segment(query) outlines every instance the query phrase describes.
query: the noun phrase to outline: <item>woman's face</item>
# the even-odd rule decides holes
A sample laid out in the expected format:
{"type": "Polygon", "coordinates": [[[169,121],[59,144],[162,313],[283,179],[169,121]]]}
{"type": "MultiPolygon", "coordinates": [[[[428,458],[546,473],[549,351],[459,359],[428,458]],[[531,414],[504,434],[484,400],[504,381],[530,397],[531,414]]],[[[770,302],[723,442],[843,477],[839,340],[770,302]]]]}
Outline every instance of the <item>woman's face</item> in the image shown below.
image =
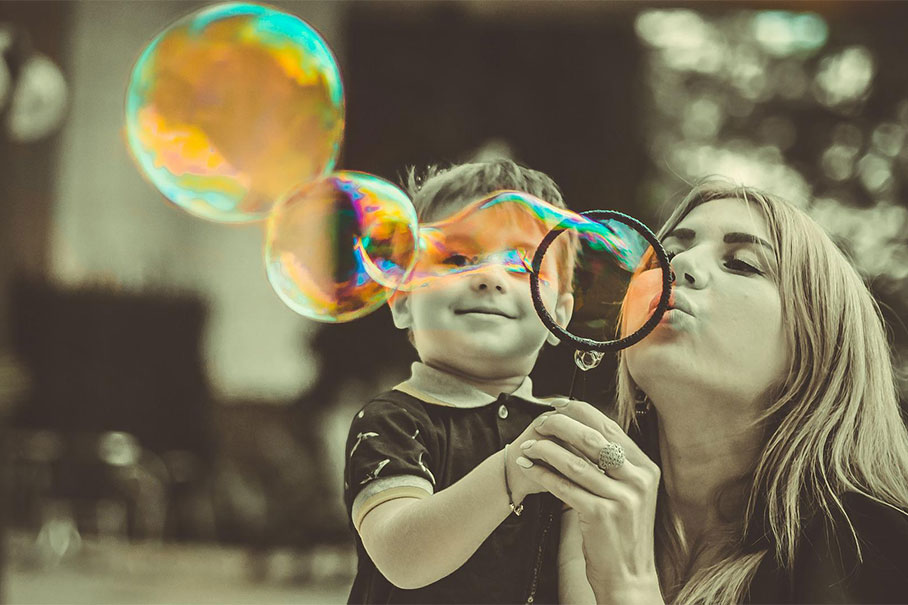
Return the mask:
{"type": "MultiPolygon", "coordinates": [[[[723,199],[707,202],[694,208],[662,239],[675,273],[671,308],[650,335],[625,351],[628,369],[635,382],[659,405],[670,404],[671,400],[716,402],[739,401],[763,406],[768,389],[784,375],[788,364],[779,290],[771,275],[777,274],[768,226],[761,210],[738,199],[723,199]]],[[[642,273],[632,282],[626,305],[627,328],[632,331],[643,324],[655,306],[661,284],[658,269],[642,273]]]]}

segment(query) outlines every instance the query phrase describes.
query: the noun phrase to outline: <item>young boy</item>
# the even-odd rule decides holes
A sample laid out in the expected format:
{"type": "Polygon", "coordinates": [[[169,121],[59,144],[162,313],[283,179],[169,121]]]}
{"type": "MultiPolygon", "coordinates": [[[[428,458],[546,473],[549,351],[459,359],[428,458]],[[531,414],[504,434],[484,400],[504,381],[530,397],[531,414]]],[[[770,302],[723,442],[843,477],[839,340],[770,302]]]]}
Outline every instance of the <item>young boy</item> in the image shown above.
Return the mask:
{"type": "MultiPolygon", "coordinates": [[[[358,566],[349,603],[537,603],[559,601],[559,537],[562,531],[562,503],[525,478],[517,465],[521,442],[537,438],[532,421],[552,407],[533,396],[529,374],[545,341],[557,343],[539,320],[532,303],[528,275],[492,263],[479,270],[439,278],[427,286],[397,295],[389,302],[396,327],[407,330],[421,360],[413,364],[411,378],[368,403],[353,419],[347,444],[345,500],[356,534],[358,566]]],[[[444,220],[473,202],[505,188],[525,192],[564,208],[559,189],[549,177],[506,160],[461,165],[445,171],[430,169],[420,187],[410,173],[410,192],[421,224],[444,220]]],[[[554,263],[557,281],[541,289],[548,309],[559,325],[567,325],[574,304],[571,292],[574,252],[569,237],[561,236],[546,256],[546,263],[554,263]]],[[[532,239],[529,258],[545,234],[499,222],[473,231],[478,240],[501,242],[502,247],[532,239]]],[[[581,555],[562,566],[562,573],[585,574],[581,555]]],[[[580,555],[579,534],[571,532],[570,553],[580,555]]],[[[564,525],[577,523],[573,512],[565,513],[564,525]]],[[[464,257],[444,262],[462,263],[464,257]]]]}

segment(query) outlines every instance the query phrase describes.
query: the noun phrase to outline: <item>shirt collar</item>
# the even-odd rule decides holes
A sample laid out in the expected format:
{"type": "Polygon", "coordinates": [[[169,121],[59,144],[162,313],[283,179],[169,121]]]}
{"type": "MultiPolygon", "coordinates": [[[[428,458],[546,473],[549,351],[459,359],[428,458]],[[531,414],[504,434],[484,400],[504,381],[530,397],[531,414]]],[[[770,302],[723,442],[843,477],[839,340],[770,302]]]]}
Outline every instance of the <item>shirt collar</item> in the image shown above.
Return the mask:
{"type": "MultiPolygon", "coordinates": [[[[414,362],[411,366],[411,377],[393,388],[428,403],[465,409],[482,407],[497,401],[497,398],[451,375],[431,367],[421,362],[414,362]]],[[[537,404],[550,406],[546,401],[532,396],[532,380],[527,376],[519,387],[509,395],[537,404]]]]}

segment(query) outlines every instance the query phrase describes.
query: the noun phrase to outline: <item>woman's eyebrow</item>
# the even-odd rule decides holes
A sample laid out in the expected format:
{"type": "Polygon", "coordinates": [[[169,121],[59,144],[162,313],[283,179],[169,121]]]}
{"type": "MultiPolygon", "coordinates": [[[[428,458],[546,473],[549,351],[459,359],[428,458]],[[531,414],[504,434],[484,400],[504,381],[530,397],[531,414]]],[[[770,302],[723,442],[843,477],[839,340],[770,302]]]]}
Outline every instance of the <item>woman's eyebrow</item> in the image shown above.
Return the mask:
{"type": "MultiPolygon", "coordinates": [[[[731,232],[726,234],[723,238],[723,243],[751,243],[761,245],[774,252],[773,246],[768,242],[761,238],[751,234],[740,232],[731,232]]],[[[685,228],[678,228],[666,235],[663,239],[664,241],[670,238],[674,238],[686,242],[693,241],[696,237],[696,233],[693,229],[685,228]]]]}
{"type": "Polygon", "coordinates": [[[696,233],[693,229],[685,228],[679,228],[673,230],[664,237],[663,241],[670,238],[675,238],[684,241],[691,241],[695,239],[696,233]]]}
{"type": "Polygon", "coordinates": [[[754,235],[740,232],[732,232],[726,234],[723,238],[724,243],[752,243],[762,245],[772,252],[774,252],[774,248],[770,243],[763,239],[754,235]]]}

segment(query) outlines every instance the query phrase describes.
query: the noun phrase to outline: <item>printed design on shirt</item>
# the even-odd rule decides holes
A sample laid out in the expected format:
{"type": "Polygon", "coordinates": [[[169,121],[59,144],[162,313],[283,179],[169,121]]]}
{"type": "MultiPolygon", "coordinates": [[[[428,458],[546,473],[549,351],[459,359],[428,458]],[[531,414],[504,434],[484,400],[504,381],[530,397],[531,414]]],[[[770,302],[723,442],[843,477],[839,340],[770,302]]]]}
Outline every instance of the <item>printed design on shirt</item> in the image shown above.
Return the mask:
{"type": "Polygon", "coordinates": [[[429,477],[433,486],[435,486],[436,482],[435,478],[433,474],[425,464],[423,460],[423,456],[425,452],[420,452],[418,460],[418,463],[421,468],[429,477]]]}
{"type": "Polygon", "coordinates": [[[349,456],[352,457],[355,451],[362,442],[367,439],[380,436],[377,432],[360,432],[357,436],[357,440],[353,446],[350,451],[349,456]]]}
{"type": "Polygon", "coordinates": [[[377,478],[382,470],[386,465],[390,463],[390,459],[387,458],[378,463],[377,467],[372,471],[368,473],[364,479],[360,482],[360,486],[377,478]]]}
{"type": "Polygon", "coordinates": [[[415,432],[411,437],[411,439],[416,440],[416,439],[419,434],[419,428],[417,427],[415,432]]]}

